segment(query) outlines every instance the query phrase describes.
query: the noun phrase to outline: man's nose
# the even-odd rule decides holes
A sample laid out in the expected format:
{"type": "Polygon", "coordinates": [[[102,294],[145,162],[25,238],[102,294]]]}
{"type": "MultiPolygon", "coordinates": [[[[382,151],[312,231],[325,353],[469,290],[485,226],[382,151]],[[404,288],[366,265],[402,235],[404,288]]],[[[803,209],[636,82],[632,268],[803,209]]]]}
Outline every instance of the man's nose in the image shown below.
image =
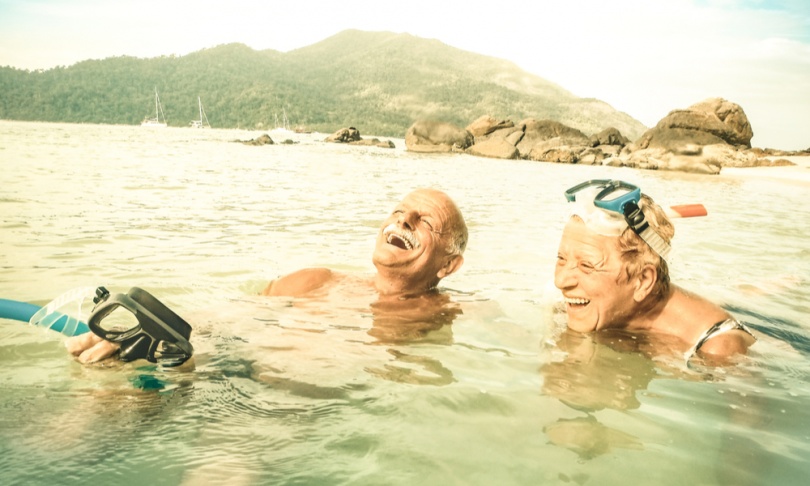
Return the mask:
{"type": "Polygon", "coordinates": [[[414,211],[404,211],[399,214],[398,223],[402,225],[406,229],[413,231],[416,226],[416,221],[417,213],[414,211]]]}

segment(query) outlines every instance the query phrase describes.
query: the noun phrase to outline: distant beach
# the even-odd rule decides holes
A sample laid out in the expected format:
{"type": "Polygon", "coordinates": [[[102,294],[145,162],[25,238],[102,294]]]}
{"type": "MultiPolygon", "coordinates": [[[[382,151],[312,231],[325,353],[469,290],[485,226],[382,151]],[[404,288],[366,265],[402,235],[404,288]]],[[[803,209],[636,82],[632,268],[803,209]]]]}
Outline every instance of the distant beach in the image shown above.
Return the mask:
{"type": "Polygon", "coordinates": [[[782,159],[788,160],[796,164],[795,166],[757,167],[742,168],[732,167],[723,167],[720,174],[724,176],[743,177],[754,177],[760,179],[775,179],[804,184],[810,184],[810,156],[773,156],[775,157],[766,157],[771,160],[782,159]]]}

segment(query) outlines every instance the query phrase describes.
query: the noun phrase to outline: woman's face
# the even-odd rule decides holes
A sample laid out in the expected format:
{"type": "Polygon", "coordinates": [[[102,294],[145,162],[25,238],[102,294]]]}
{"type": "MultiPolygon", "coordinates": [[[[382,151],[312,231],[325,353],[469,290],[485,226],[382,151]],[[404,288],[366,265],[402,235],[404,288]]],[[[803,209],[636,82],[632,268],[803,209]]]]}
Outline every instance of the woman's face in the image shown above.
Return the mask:
{"type": "Polygon", "coordinates": [[[618,237],[609,237],[593,232],[579,218],[572,218],[566,225],[560,243],[555,271],[555,284],[563,293],[568,319],[568,327],[579,332],[589,332],[601,329],[624,327],[633,314],[637,304],[634,299],[634,279],[628,279],[624,274],[624,266],[618,244],[618,237]]]}

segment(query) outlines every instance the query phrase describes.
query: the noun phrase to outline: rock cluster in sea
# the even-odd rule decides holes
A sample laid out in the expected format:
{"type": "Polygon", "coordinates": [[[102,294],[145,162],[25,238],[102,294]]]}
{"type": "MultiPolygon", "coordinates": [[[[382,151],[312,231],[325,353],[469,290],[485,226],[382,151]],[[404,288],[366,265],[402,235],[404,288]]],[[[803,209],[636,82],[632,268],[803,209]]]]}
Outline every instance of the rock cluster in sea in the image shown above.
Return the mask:
{"type": "Polygon", "coordinates": [[[349,127],[340,129],[325,139],[326,142],[341,143],[346,143],[352,145],[375,146],[386,148],[394,148],[395,146],[393,142],[389,140],[382,141],[376,138],[368,139],[364,139],[362,138],[358,129],[354,127],[349,127]]]}
{"type": "Polygon", "coordinates": [[[448,123],[426,120],[415,121],[404,136],[407,150],[415,152],[462,152],[478,156],[506,159],[521,159],[560,163],[617,166],[657,170],[673,170],[696,173],[718,174],[722,167],[749,167],[793,164],[785,159],[771,160],[765,157],[799,155],[810,155],[810,151],[792,152],[751,148],[753,131],[746,115],[739,105],[720,98],[710,98],[683,109],[673,110],[654,127],[644,132],[638,140],[631,142],[615,128],[608,128],[599,133],[589,136],[576,129],[551,120],[526,119],[514,124],[511,120],[499,120],[487,115],[482,116],[464,128],[448,123]]]}

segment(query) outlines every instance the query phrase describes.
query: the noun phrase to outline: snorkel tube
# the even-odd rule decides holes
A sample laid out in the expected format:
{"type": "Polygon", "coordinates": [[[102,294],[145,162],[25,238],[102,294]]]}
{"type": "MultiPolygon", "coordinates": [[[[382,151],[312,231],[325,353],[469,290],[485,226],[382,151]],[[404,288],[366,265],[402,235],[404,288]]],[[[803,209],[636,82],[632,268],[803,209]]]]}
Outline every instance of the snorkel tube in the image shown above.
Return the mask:
{"type": "Polygon", "coordinates": [[[89,328],[82,318],[82,309],[88,288],[80,288],[68,292],[58,297],[45,306],[41,307],[34,304],[5,299],[0,299],[0,317],[29,323],[39,327],[44,327],[61,333],[69,337],[89,332],[89,328]]]}

